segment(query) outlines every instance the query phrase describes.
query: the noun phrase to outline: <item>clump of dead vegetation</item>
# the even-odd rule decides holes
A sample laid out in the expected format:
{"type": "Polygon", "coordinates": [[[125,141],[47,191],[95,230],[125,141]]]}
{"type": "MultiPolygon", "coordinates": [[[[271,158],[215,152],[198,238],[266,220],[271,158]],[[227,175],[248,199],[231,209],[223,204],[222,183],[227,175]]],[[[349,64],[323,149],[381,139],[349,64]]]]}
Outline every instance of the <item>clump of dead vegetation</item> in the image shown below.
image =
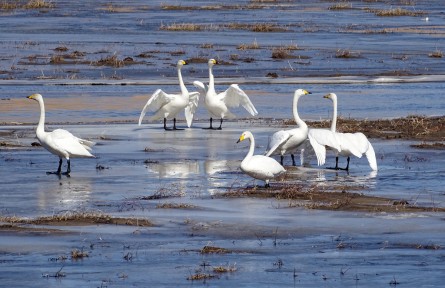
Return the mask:
{"type": "Polygon", "coordinates": [[[335,57],[338,58],[346,58],[344,59],[358,58],[360,57],[360,53],[356,52],[353,52],[347,49],[337,49],[335,57]]]}
{"type": "Polygon", "coordinates": [[[428,56],[434,58],[442,58],[443,56],[443,52],[440,50],[436,49],[436,50],[429,54],[428,56]]]}
{"type": "Polygon", "coordinates": [[[75,249],[71,251],[71,259],[76,260],[82,259],[88,257],[89,257],[89,256],[88,252],[82,250],[76,249],[75,249]]]}
{"type": "Polygon", "coordinates": [[[214,246],[206,245],[200,251],[201,254],[227,254],[232,252],[228,249],[214,246]]]}
{"type": "Polygon", "coordinates": [[[85,212],[69,211],[50,216],[46,216],[38,217],[33,219],[23,218],[12,216],[0,217],[0,221],[3,222],[15,224],[51,225],[53,226],[62,225],[70,225],[75,226],[79,225],[102,224],[127,225],[132,226],[136,226],[149,227],[153,226],[153,223],[146,219],[128,218],[121,218],[113,217],[109,215],[98,212],[85,212]]]}
{"type": "Polygon", "coordinates": [[[207,29],[202,25],[193,23],[180,23],[178,24],[174,24],[166,25],[162,24],[160,28],[160,30],[171,31],[199,31],[207,29]]]}
{"type": "Polygon", "coordinates": [[[257,49],[261,49],[261,48],[257,41],[255,40],[253,43],[249,44],[241,44],[237,46],[237,49],[240,50],[248,50],[257,49]]]}
{"type": "Polygon", "coordinates": [[[191,204],[183,203],[162,203],[155,206],[157,207],[155,208],[160,209],[195,209],[198,207],[196,206],[191,204]]]}
{"type": "Polygon", "coordinates": [[[406,16],[412,16],[414,17],[426,15],[427,13],[423,11],[414,11],[405,9],[398,7],[399,8],[385,9],[364,9],[367,11],[371,13],[373,13],[377,16],[385,17],[406,16]]]}
{"type": "MultiPolygon", "coordinates": [[[[340,117],[337,120],[337,128],[339,132],[349,133],[358,132],[362,132],[370,138],[395,139],[420,140],[425,141],[445,141],[445,116],[430,117],[424,116],[413,115],[407,117],[391,119],[384,119],[370,120],[366,119],[362,120],[340,117]]],[[[327,120],[321,121],[307,121],[308,125],[314,128],[329,128],[331,123],[331,122],[327,120]]],[[[283,122],[284,124],[289,125],[295,123],[293,119],[290,119],[283,122]]]]}
{"type": "Polygon", "coordinates": [[[330,10],[345,10],[352,9],[352,4],[350,3],[337,3],[333,5],[328,8],[330,10]]]}
{"type": "Polygon", "coordinates": [[[25,9],[50,9],[55,7],[55,6],[51,1],[39,0],[31,0],[27,2],[23,3],[25,1],[20,1],[16,0],[18,1],[2,1],[0,4],[0,10],[4,10],[25,9]]]}

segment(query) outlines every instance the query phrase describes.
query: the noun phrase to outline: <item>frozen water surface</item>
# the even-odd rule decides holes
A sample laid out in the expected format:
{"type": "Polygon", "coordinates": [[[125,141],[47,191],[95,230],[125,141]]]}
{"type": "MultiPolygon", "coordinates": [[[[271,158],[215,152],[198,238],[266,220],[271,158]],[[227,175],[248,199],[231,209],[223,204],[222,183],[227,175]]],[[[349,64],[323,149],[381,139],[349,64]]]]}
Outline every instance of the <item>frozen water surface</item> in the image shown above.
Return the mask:
{"type": "MultiPolygon", "coordinates": [[[[304,88],[314,93],[301,99],[299,111],[304,120],[326,120],[332,116],[332,104],[321,97],[330,91],[339,95],[339,116],[360,119],[396,118],[411,115],[442,116],[445,108],[443,57],[429,57],[432,52],[443,51],[444,7],[442,1],[401,1],[409,5],[382,2],[350,1],[351,9],[328,9],[336,3],[325,1],[232,1],[216,7],[214,1],[113,1],[53,1],[54,8],[0,10],[0,141],[18,144],[18,148],[0,148],[1,217],[35,218],[77,211],[92,212],[153,221],[154,227],[108,225],[56,226],[23,225],[34,230],[10,231],[4,222],[0,234],[0,268],[1,287],[170,287],[174,286],[265,287],[439,287],[444,280],[444,213],[427,212],[402,213],[325,211],[291,206],[288,200],[218,197],[237,188],[263,184],[241,173],[238,165],[247,152],[247,144],[235,144],[243,130],[252,130],[256,140],[256,153],[264,153],[269,136],[279,128],[266,125],[264,119],[291,119],[292,94],[295,89],[304,88]],[[224,122],[222,131],[206,131],[208,116],[201,101],[192,129],[165,133],[160,123],[136,124],[140,111],[151,93],[159,87],[169,92],[178,92],[174,64],[181,58],[191,62],[182,72],[190,91],[194,80],[207,81],[207,58],[222,60],[214,69],[217,90],[222,91],[231,83],[237,83],[249,94],[260,115],[251,118],[243,109],[236,110],[239,120],[224,122]],[[37,104],[24,98],[33,93],[41,93],[46,101],[48,129],[66,128],[76,135],[99,142],[94,148],[95,159],[73,159],[71,178],[45,174],[57,168],[57,159],[42,148],[30,146],[36,140],[34,130],[39,114],[37,104]],[[279,32],[253,32],[247,29],[228,29],[232,23],[245,24],[269,23],[283,29],[279,32]],[[371,10],[397,8],[426,13],[416,16],[378,17],[371,10]],[[129,56],[135,62],[118,67],[96,65],[95,61],[115,55],[119,61],[129,56]],[[166,31],[161,26],[193,22],[202,26],[200,31],[166,31]],[[272,59],[272,49],[286,46],[299,47],[290,51],[294,58],[272,59]],[[201,254],[200,250],[207,245],[229,249],[227,254],[201,254]],[[86,251],[89,257],[73,261],[69,254],[75,249],[86,251]],[[209,279],[192,281],[187,278],[200,273],[216,276],[209,279]],[[230,273],[215,273],[212,268],[220,266],[232,269],[230,273]],[[163,204],[184,205],[183,209],[158,208],[163,204]],[[240,45],[258,43],[258,49],[240,49],[240,45]],[[56,56],[64,57],[67,63],[55,63],[56,56]],[[347,50],[352,58],[336,57],[347,50]],[[156,199],[154,195],[169,195],[173,197],[156,199]],[[77,50],[77,59],[67,56],[77,50]],[[58,47],[67,47],[67,51],[54,51],[58,47]]],[[[365,159],[352,159],[350,174],[317,167],[290,169],[292,181],[328,186],[336,183],[359,188],[362,194],[405,200],[414,205],[444,207],[444,150],[421,150],[410,147],[411,141],[370,139],[377,154],[379,172],[371,172],[365,159]]],[[[328,154],[328,166],[336,160],[328,154]]],[[[184,126],[184,116],[180,115],[179,126],[184,126]]]]}

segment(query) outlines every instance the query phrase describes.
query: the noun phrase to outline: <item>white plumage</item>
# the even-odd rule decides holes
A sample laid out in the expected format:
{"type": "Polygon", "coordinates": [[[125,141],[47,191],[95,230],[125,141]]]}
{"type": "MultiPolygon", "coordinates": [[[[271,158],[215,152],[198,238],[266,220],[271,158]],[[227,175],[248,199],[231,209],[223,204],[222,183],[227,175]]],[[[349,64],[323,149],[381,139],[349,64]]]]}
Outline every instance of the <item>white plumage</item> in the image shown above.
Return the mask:
{"type": "Polygon", "coordinates": [[[66,158],[68,166],[65,174],[69,175],[71,171],[70,166],[70,158],[91,157],[95,157],[89,152],[93,149],[90,148],[95,145],[95,142],[81,139],[73,135],[68,131],[63,129],[57,129],[51,132],[47,132],[44,130],[45,120],[45,109],[42,95],[38,94],[33,94],[27,98],[35,100],[39,103],[40,109],[40,117],[36,132],[37,138],[43,147],[53,154],[59,157],[59,163],[58,170],[54,173],[60,175],[61,173],[62,158],[66,158]]]}
{"type": "Polygon", "coordinates": [[[287,171],[274,159],[270,157],[262,155],[253,155],[254,151],[255,143],[253,135],[250,131],[244,131],[237,142],[238,143],[246,139],[250,140],[250,146],[249,150],[247,154],[241,163],[241,170],[248,175],[254,178],[266,181],[265,182],[265,187],[269,187],[269,181],[281,175],[287,171]]]}
{"type": "Polygon", "coordinates": [[[333,93],[329,93],[323,97],[329,99],[333,102],[333,117],[330,130],[326,129],[309,129],[308,136],[311,146],[317,157],[318,165],[323,165],[325,162],[326,154],[326,150],[325,146],[331,147],[336,152],[336,164],[335,169],[340,169],[338,166],[338,155],[347,157],[347,166],[343,170],[349,170],[350,156],[362,157],[362,155],[366,155],[369,164],[372,170],[377,170],[377,164],[374,150],[371,144],[363,133],[359,132],[355,133],[342,133],[336,132],[337,110],[337,95],[333,93]]]}
{"type": "Polygon", "coordinates": [[[232,119],[237,117],[228,109],[242,106],[253,116],[257,115],[258,113],[256,109],[247,95],[237,84],[233,84],[224,92],[217,94],[214,87],[214,77],[212,71],[212,67],[218,62],[214,59],[210,59],[208,62],[209,72],[209,85],[208,87],[203,83],[199,81],[194,81],[193,83],[200,93],[201,97],[204,97],[205,105],[210,115],[210,127],[206,129],[214,129],[212,125],[213,117],[220,118],[220,127],[215,129],[222,129],[223,118],[227,118],[232,119]]]}
{"type": "Polygon", "coordinates": [[[304,143],[307,138],[308,132],[308,127],[304,121],[299,117],[298,110],[298,101],[301,96],[307,95],[312,93],[303,89],[299,89],[294,92],[293,104],[292,109],[294,118],[298,127],[293,129],[283,130],[274,133],[269,141],[268,148],[265,154],[267,156],[276,155],[280,155],[280,162],[283,166],[283,159],[285,154],[291,154],[292,159],[292,163],[295,167],[296,165],[294,158],[294,153],[301,144],[304,143]]]}
{"type": "Polygon", "coordinates": [[[139,117],[139,124],[140,126],[147,111],[155,112],[153,116],[149,117],[149,121],[152,121],[164,118],[164,130],[171,130],[166,127],[166,120],[174,119],[173,130],[181,130],[176,127],[176,116],[180,111],[184,109],[187,126],[190,127],[192,123],[194,114],[197,108],[199,99],[199,92],[191,92],[189,93],[183,81],[181,71],[182,66],[187,64],[184,60],[179,60],[177,64],[177,68],[179,83],[181,91],[181,94],[170,94],[166,93],[160,89],[158,89],[154,92],[145,105],[139,117]]]}

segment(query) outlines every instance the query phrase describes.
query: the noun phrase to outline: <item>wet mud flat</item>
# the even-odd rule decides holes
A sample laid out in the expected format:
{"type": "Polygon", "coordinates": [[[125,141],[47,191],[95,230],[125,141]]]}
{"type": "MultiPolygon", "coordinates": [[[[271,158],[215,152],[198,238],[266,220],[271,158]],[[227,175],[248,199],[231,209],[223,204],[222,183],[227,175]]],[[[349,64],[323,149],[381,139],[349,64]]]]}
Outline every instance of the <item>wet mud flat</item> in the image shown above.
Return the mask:
{"type": "MultiPolygon", "coordinates": [[[[2,156],[1,174],[9,177],[2,182],[1,251],[2,278],[5,284],[38,287],[69,287],[82,285],[98,287],[159,286],[181,285],[248,287],[253,283],[264,286],[346,287],[351,286],[437,285],[443,278],[442,262],[445,237],[442,231],[445,199],[439,178],[443,171],[443,149],[419,149],[411,145],[431,141],[439,144],[442,118],[421,118],[433,132],[417,140],[400,132],[401,138],[370,138],[377,152],[379,171],[375,174],[370,171],[365,159],[353,159],[350,173],[315,167],[286,167],[289,172],[285,178],[272,184],[272,189],[265,189],[259,181],[254,181],[239,171],[239,164],[248,147],[235,145],[235,141],[243,130],[250,129],[256,136],[258,154],[266,147],[268,135],[284,124],[275,120],[269,128],[263,122],[239,121],[227,122],[225,130],[206,132],[198,127],[209,124],[198,122],[194,128],[176,132],[165,132],[156,124],[147,124],[140,128],[134,124],[107,124],[65,125],[72,132],[98,142],[95,148],[96,159],[74,159],[71,178],[46,175],[45,171],[54,169],[57,161],[42,148],[31,144],[35,142],[33,126],[2,126],[2,156]],[[32,183],[23,180],[23,175],[33,179],[32,183]]],[[[393,122],[376,120],[373,126],[386,124],[385,131],[417,122],[408,117],[393,122]]],[[[367,120],[338,125],[341,130],[353,124],[363,128],[370,124],[367,120]]],[[[333,163],[333,156],[329,155],[326,163],[333,163]]]]}

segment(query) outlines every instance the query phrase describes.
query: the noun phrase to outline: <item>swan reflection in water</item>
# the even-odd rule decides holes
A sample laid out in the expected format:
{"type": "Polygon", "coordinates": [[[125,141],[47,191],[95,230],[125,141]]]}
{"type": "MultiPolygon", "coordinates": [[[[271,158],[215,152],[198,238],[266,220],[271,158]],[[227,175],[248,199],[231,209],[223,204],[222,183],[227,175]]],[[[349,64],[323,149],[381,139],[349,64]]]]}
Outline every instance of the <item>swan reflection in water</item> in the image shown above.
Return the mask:
{"type": "Polygon", "coordinates": [[[191,175],[195,174],[199,174],[199,165],[197,161],[184,161],[182,162],[162,162],[164,163],[159,162],[147,163],[147,168],[149,173],[157,174],[161,178],[187,178],[191,175]]]}
{"type": "Polygon", "coordinates": [[[38,187],[38,204],[39,208],[44,210],[55,207],[60,210],[75,210],[83,207],[85,203],[90,200],[93,188],[92,187],[91,179],[87,177],[85,178],[62,178],[57,181],[50,181],[43,183],[39,183],[38,187]]]}

